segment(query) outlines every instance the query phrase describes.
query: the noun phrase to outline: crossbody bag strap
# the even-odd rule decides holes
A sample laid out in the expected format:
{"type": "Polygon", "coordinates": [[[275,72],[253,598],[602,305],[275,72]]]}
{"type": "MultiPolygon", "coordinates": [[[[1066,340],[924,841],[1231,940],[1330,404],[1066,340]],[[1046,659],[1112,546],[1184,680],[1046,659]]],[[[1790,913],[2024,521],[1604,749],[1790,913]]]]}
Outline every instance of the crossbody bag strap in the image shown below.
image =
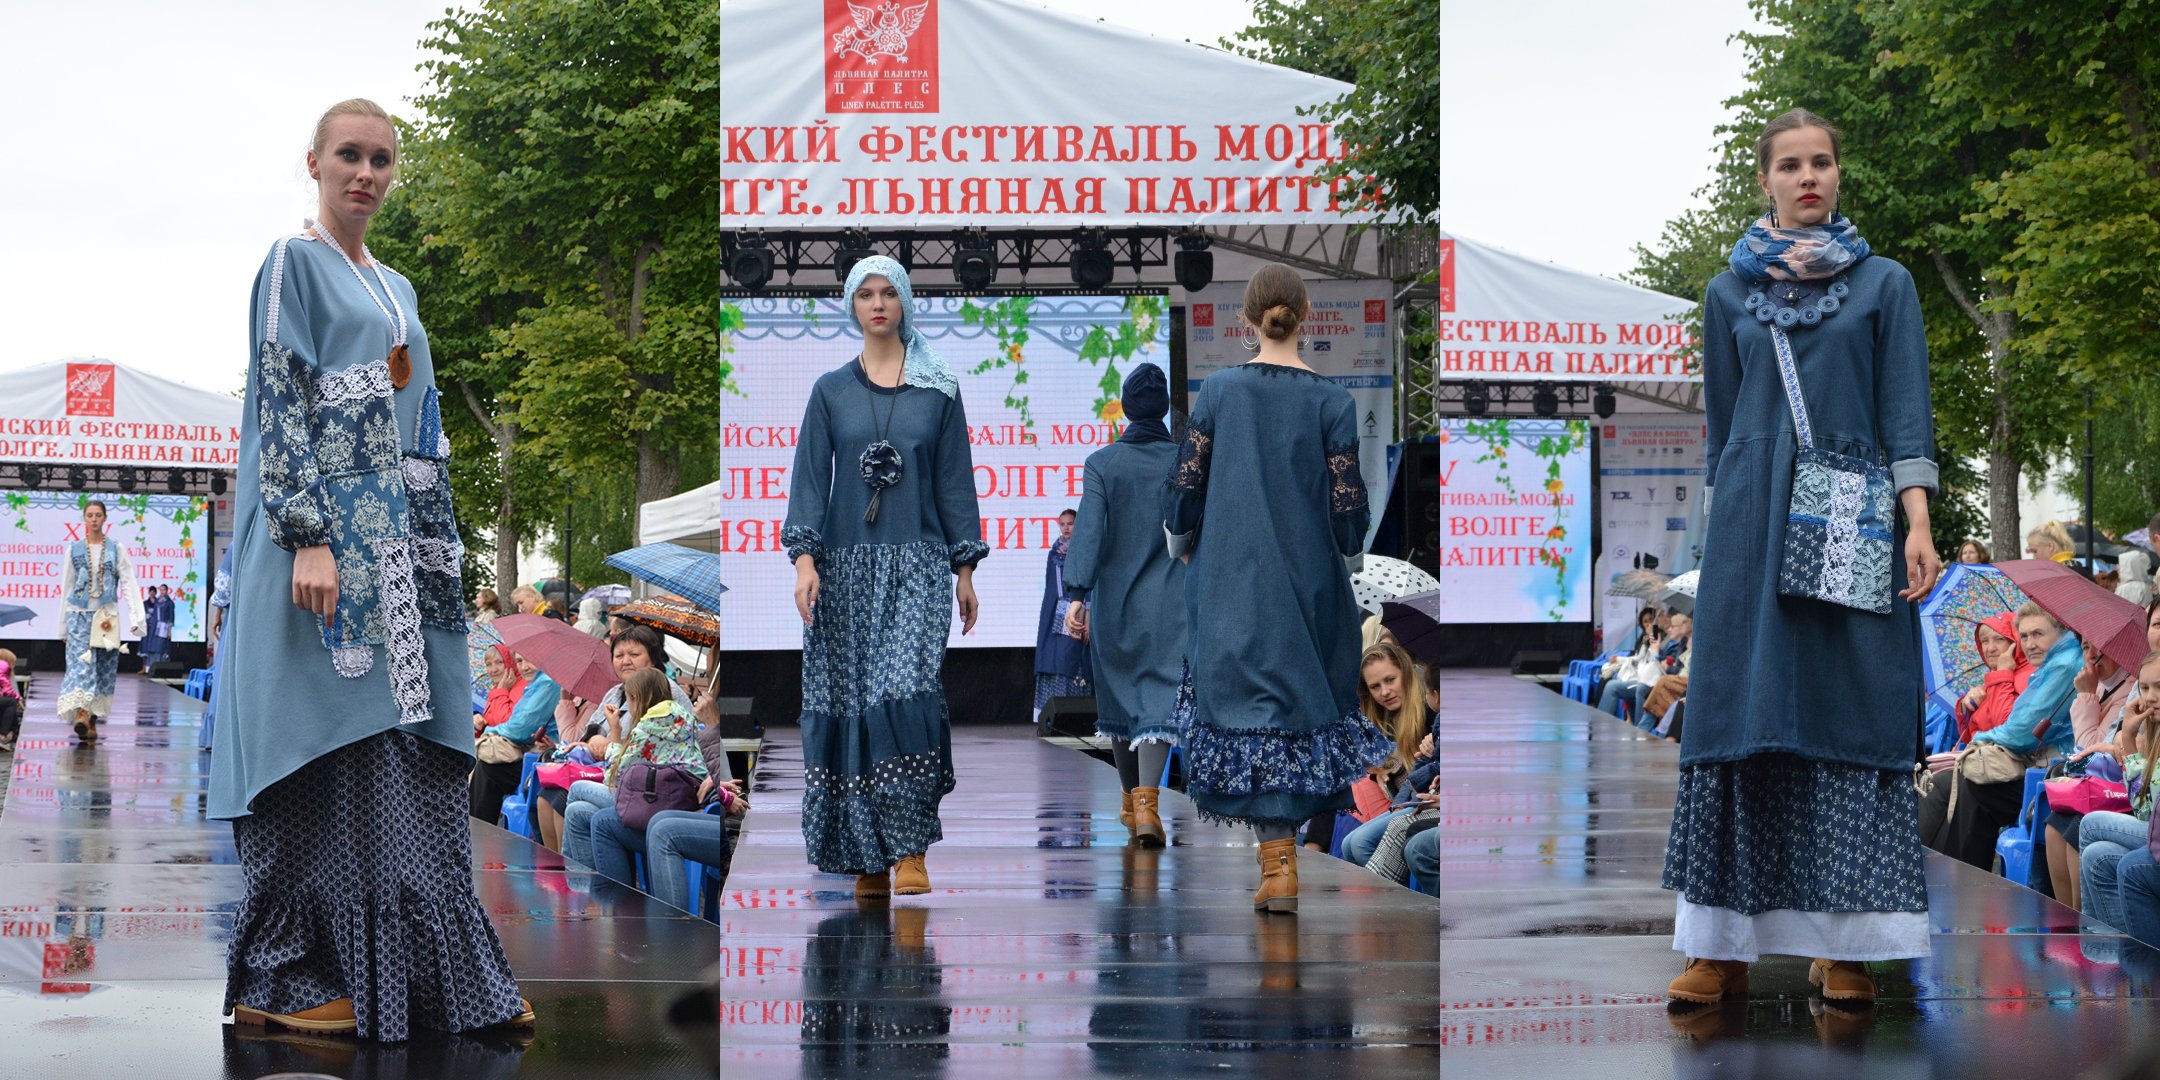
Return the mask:
{"type": "Polygon", "coordinates": [[[1781,378],[1796,430],[1799,446],[1804,449],[1813,448],[1814,441],[1788,334],[1781,327],[1773,326],[1770,329],[1780,370],[1781,378]]]}

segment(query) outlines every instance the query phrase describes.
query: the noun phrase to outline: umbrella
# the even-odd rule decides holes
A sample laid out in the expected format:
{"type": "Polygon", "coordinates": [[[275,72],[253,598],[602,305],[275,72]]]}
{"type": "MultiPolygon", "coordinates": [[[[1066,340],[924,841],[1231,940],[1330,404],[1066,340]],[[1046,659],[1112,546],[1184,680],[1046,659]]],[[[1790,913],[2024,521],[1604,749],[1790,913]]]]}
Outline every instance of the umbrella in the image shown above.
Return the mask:
{"type": "Polygon", "coordinates": [[[719,580],[720,562],[718,555],[699,551],[671,543],[663,542],[645,545],[607,556],[606,564],[682,597],[695,606],[716,613],[720,605],[720,595],[728,590],[719,580]]]}
{"type": "Polygon", "coordinates": [[[486,654],[503,641],[502,635],[494,629],[491,623],[468,622],[468,657],[472,680],[475,691],[484,694],[490,687],[485,667],[486,654]]]}
{"type": "Polygon", "coordinates": [[[716,645],[719,637],[719,620],[714,616],[682,600],[662,599],[646,599],[629,604],[611,613],[616,617],[647,626],[701,648],[716,645]]]}
{"type": "Polygon", "coordinates": [[[1920,608],[1925,686],[1932,699],[1954,713],[1958,701],[1983,681],[1988,667],[1976,647],[1976,628],[1987,619],[2019,609],[2028,599],[2025,593],[1997,567],[1981,564],[1954,564],[1948,567],[1920,608]]]}
{"type": "Polygon", "coordinates": [[[1442,633],[1439,623],[1440,607],[1440,591],[1435,589],[1381,603],[1381,617],[1385,626],[1401,646],[1415,658],[1429,664],[1438,662],[1442,633]]]}
{"type": "Polygon", "coordinates": [[[609,648],[605,640],[578,631],[569,625],[543,616],[512,615],[499,618],[492,624],[509,647],[559,684],[570,694],[588,700],[597,700],[621,681],[610,664],[609,648]]]}
{"type": "Polygon", "coordinates": [[[1698,589],[1699,571],[1691,570],[1672,579],[1656,596],[1657,603],[1674,611],[1692,615],[1698,589]]]}
{"type": "Polygon", "coordinates": [[[1392,557],[1368,555],[1363,559],[1363,568],[1352,576],[1353,591],[1358,607],[1371,614],[1381,614],[1383,602],[1439,589],[1439,582],[1424,570],[1406,561],[1392,557]]]}
{"type": "Polygon", "coordinates": [[[25,606],[0,604],[0,626],[4,626],[34,619],[36,614],[33,610],[25,606]]]}
{"type": "Polygon", "coordinates": [[[606,584],[585,592],[584,599],[598,599],[604,608],[615,608],[631,601],[631,588],[624,584],[606,584]]]}
{"type": "Polygon", "coordinates": [[[1657,571],[1636,569],[1615,576],[1607,591],[1607,596],[1644,599],[1652,599],[1673,580],[1672,576],[1657,571]]]}
{"type": "Polygon", "coordinates": [[[1999,564],[1999,568],[2034,602],[2050,613],[2067,629],[2125,669],[2135,671],[2148,651],[2144,608],[2113,594],[2066,566],[2043,560],[2018,560],[1999,564]]]}

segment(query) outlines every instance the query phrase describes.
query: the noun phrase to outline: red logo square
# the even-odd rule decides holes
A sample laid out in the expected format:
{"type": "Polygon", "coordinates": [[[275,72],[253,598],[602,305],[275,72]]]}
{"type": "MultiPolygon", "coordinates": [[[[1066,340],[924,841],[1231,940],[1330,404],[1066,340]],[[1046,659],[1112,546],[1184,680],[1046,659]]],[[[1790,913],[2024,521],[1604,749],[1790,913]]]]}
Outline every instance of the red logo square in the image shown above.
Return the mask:
{"type": "Polygon", "coordinates": [[[1385,323],[1387,301],[1379,299],[1369,299],[1364,302],[1364,322],[1369,323],[1385,323]]]}
{"type": "Polygon", "coordinates": [[[825,57],[825,108],[827,112],[901,112],[934,113],[939,111],[938,0],[825,0],[822,47],[825,57]]]}
{"type": "Polygon", "coordinates": [[[86,364],[68,363],[66,370],[66,411],[69,415],[113,417],[115,370],[112,364],[86,364]]]}
{"type": "Polygon", "coordinates": [[[1439,310],[1443,312],[1455,312],[1455,242],[1451,239],[1443,239],[1439,241],[1438,266],[1438,296],[1439,310]]]}
{"type": "Polygon", "coordinates": [[[1193,327],[1203,327],[1212,328],[1215,324],[1214,313],[1214,303],[1200,303],[1192,306],[1191,311],[1192,323],[1193,327]]]}

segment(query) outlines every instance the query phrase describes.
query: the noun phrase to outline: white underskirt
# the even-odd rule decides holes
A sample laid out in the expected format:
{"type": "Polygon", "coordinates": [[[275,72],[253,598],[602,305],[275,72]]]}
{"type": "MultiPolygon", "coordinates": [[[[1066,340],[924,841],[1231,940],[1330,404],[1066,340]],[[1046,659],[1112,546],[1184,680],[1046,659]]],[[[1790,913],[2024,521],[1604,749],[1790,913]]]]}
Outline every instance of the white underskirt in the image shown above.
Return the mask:
{"type": "Polygon", "coordinates": [[[1875,961],[1925,957],[1931,954],[1929,921],[1926,912],[1862,912],[1830,913],[1777,909],[1750,916],[1730,909],[1693,905],[1682,896],[1677,899],[1675,949],[1690,958],[1754,962],[1765,954],[1857,961],[1875,961]]]}

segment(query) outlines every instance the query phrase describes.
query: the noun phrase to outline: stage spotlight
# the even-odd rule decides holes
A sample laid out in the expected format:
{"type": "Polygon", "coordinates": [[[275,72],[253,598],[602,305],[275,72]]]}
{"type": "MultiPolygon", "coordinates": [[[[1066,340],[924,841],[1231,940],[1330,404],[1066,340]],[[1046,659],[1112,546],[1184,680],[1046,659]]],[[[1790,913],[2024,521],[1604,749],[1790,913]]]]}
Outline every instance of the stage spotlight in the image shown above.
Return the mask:
{"type": "Polygon", "coordinates": [[[1464,390],[1462,401],[1465,412],[1471,416],[1482,416],[1487,413],[1489,406],[1488,390],[1483,383],[1468,385],[1464,390]]]}
{"type": "Polygon", "coordinates": [[[1532,397],[1533,412],[1540,417],[1553,417],[1558,414],[1560,403],[1556,390],[1548,384],[1539,384],[1532,397]]]}
{"type": "Polygon", "coordinates": [[[119,489],[124,492],[132,492],[136,489],[138,481],[137,471],[133,468],[123,467],[117,471],[117,481],[119,489]]]}
{"type": "Polygon", "coordinates": [[[213,473],[211,481],[211,491],[214,496],[222,496],[226,494],[228,486],[225,474],[221,472],[213,473]]]}
{"type": "Polygon", "coordinates": [[[1179,250],[1173,257],[1174,276],[1179,285],[1189,293],[1202,290],[1211,283],[1213,272],[1213,256],[1210,250],[1211,242],[1205,235],[1195,232],[1178,237],[1179,250]]]}
{"type": "Polygon", "coordinates": [[[32,489],[40,488],[45,478],[44,470],[40,467],[35,465],[29,465],[21,468],[19,474],[21,483],[27,488],[32,489]]]}
{"type": "Polygon", "coordinates": [[[1107,287],[1114,278],[1115,268],[1114,258],[1109,249],[1107,235],[1100,229],[1085,230],[1074,243],[1070,261],[1070,275],[1075,284],[1086,289],[1101,289],[1107,287]]]}
{"type": "Polygon", "coordinates": [[[965,289],[979,292],[989,287],[995,279],[997,268],[995,243],[984,234],[971,237],[964,237],[956,243],[952,268],[956,281],[965,289]]]}
{"type": "Polygon", "coordinates": [[[727,260],[727,273],[739,286],[750,289],[760,289],[770,282],[773,275],[774,261],[772,253],[760,239],[734,249],[727,260]]]}
{"type": "Polygon", "coordinates": [[[1598,386],[1595,391],[1593,399],[1593,408],[1596,416],[1601,419],[1608,419],[1613,416],[1616,410],[1616,400],[1613,390],[1608,386],[1598,386]]]}
{"type": "Polygon", "coordinates": [[[180,470],[168,470],[167,475],[166,486],[169,493],[177,495],[183,493],[187,485],[188,479],[180,470]]]}
{"type": "Polygon", "coordinates": [[[851,232],[842,239],[835,253],[834,266],[835,276],[843,285],[856,263],[877,253],[872,249],[869,236],[861,232],[851,232]]]}
{"type": "Polygon", "coordinates": [[[91,482],[87,472],[82,466],[70,466],[68,473],[68,484],[71,489],[80,490],[86,487],[91,482]]]}

